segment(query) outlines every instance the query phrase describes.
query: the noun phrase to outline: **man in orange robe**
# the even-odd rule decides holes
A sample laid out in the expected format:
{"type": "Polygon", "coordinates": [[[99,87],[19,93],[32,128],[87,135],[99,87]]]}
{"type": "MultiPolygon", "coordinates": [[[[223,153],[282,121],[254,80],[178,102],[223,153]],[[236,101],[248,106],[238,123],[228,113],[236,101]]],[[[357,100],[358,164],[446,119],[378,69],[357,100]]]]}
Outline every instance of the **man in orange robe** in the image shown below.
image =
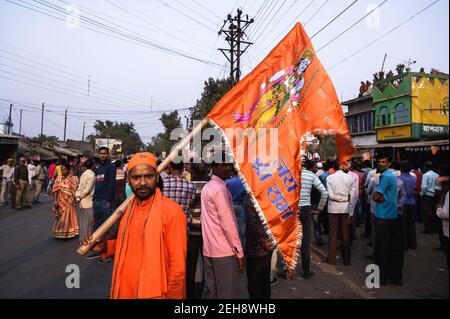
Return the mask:
{"type": "Polygon", "coordinates": [[[93,251],[101,252],[103,258],[115,255],[112,283],[110,297],[114,299],[185,299],[186,253],[187,249],[186,228],[186,217],[180,206],[170,199],[163,197],[160,191],[156,186],[158,179],[156,159],[151,153],[137,153],[128,164],[129,173],[128,180],[135,197],[127,208],[125,213],[120,222],[117,239],[105,241],[101,240],[93,247],[93,251]]]}

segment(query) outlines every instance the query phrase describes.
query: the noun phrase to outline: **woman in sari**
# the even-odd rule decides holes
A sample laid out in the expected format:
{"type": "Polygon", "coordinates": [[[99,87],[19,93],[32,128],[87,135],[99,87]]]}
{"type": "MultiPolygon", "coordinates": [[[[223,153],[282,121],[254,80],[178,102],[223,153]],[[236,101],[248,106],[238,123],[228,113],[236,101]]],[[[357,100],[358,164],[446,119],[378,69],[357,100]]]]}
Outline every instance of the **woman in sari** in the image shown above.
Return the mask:
{"type": "Polygon", "coordinates": [[[69,239],[79,235],[79,228],[75,210],[76,200],[75,194],[78,186],[78,178],[71,174],[69,163],[61,163],[61,174],[55,180],[52,190],[54,197],[53,211],[55,215],[55,219],[53,229],[53,236],[58,239],[69,239]]]}

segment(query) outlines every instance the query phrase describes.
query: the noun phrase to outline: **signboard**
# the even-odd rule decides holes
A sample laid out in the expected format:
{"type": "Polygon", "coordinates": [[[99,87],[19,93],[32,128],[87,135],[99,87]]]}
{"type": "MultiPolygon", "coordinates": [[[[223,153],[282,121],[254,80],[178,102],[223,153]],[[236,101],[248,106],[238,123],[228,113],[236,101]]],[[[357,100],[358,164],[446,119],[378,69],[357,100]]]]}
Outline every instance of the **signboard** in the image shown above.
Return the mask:
{"type": "Polygon", "coordinates": [[[422,136],[426,137],[430,137],[448,135],[449,133],[449,127],[444,125],[443,125],[423,124],[422,129],[422,136]]]}
{"type": "Polygon", "coordinates": [[[105,146],[109,149],[110,154],[118,154],[122,153],[122,141],[117,139],[106,139],[98,138],[100,139],[95,139],[95,147],[96,153],[100,147],[105,146]]]}
{"type": "Polygon", "coordinates": [[[410,138],[412,137],[411,132],[411,126],[406,126],[394,127],[379,129],[377,131],[377,140],[380,141],[384,141],[402,139],[410,138]]]}

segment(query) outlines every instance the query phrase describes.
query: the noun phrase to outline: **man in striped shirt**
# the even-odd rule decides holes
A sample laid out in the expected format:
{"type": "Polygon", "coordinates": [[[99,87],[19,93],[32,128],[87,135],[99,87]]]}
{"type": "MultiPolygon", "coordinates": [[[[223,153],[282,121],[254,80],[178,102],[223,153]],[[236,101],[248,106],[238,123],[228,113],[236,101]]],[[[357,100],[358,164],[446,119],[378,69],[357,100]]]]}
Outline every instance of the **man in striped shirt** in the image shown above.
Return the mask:
{"type": "Polygon", "coordinates": [[[312,161],[307,160],[302,168],[301,179],[301,190],[299,206],[300,217],[303,229],[303,235],[301,253],[303,276],[305,279],[309,279],[313,274],[310,267],[310,252],[312,225],[312,216],[321,212],[325,205],[329,194],[319,179],[311,170],[314,165],[312,161]],[[319,191],[321,195],[319,204],[317,205],[317,209],[312,209],[311,204],[311,193],[313,187],[319,191]]]}
{"type": "Polygon", "coordinates": [[[191,206],[195,197],[195,186],[191,183],[186,180],[182,175],[184,168],[184,162],[178,163],[171,162],[169,166],[169,176],[163,180],[163,190],[162,192],[164,197],[171,199],[181,206],[187,217],[188,225],[192,222],[191,206]]]}

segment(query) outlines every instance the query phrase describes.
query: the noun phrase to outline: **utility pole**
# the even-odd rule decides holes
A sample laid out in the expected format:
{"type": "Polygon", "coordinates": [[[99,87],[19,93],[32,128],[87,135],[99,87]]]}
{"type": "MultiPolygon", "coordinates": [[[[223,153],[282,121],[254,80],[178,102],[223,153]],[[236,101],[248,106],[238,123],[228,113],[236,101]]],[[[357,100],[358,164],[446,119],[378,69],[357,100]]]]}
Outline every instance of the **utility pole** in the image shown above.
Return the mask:
{"type": "Polygon", "coordinates": [[[43,102],[42,104],[42,108],[41,123],[41,129],[40,144],[41,146],[43,143],[43,129],[44,113],[44,109],[45,107],[43,102]]]}
{"type": "Polygon", "coordinates": [[[384,69],[385,63],[387,57],[387,53],[386,52],[384,57],[382,66],[381,71],[385,70],[384,69]]]}
{"type": "Polygon", "coordinates": [[[21,135],[22,121],[22,109],[20,109],[20,115],[19,130],[19,135],[21,135]]]}
{"type": "Polygon", "coordinates": [[[248,14],[245,20],[242,19],[242,10],[238,9],[237,12],[237,16],[233,17],[230,13],[227,17],[227,20],[224,20],[224,24],[219,32],[219,35],[225,34],[225,39],[231,47],[228,49],[219,49],[226,57],[230,64],[230,78],[233,85],[239,82],[241,73],[240,68],[241,66],[240,59],[243,54],[252,43],[244,40],[245,30],[255,21],[252,19],[249,20],[248,14]],[[228,23],[228,29],[225,28],[228,23]]]}
{"type": "Polygon", "coordinates": [[[83,126],[82,141],[83,142],[84,142],[85,128],[86,122],[84,122],[83,126]]]}
{"type": "Polygon", "coordinates": [[[89,73],[88,84],[88,90],[87,95],[90,96],[90,92],[91,82],[91,77],[89,73]]]}
{"type": "Polygon", "coordinates": [[[66,140],[66,136],[67,120],[67,108],[65,111],[65,116],[64,131],[64,143],[66,140]]]}
{"type": "Polygon", "coordinates": [[[8,121],[8,135],[12,134],[11,133],[12,121],[12,110],[13,104],[10,104],[9,114],[8,121]]]}

